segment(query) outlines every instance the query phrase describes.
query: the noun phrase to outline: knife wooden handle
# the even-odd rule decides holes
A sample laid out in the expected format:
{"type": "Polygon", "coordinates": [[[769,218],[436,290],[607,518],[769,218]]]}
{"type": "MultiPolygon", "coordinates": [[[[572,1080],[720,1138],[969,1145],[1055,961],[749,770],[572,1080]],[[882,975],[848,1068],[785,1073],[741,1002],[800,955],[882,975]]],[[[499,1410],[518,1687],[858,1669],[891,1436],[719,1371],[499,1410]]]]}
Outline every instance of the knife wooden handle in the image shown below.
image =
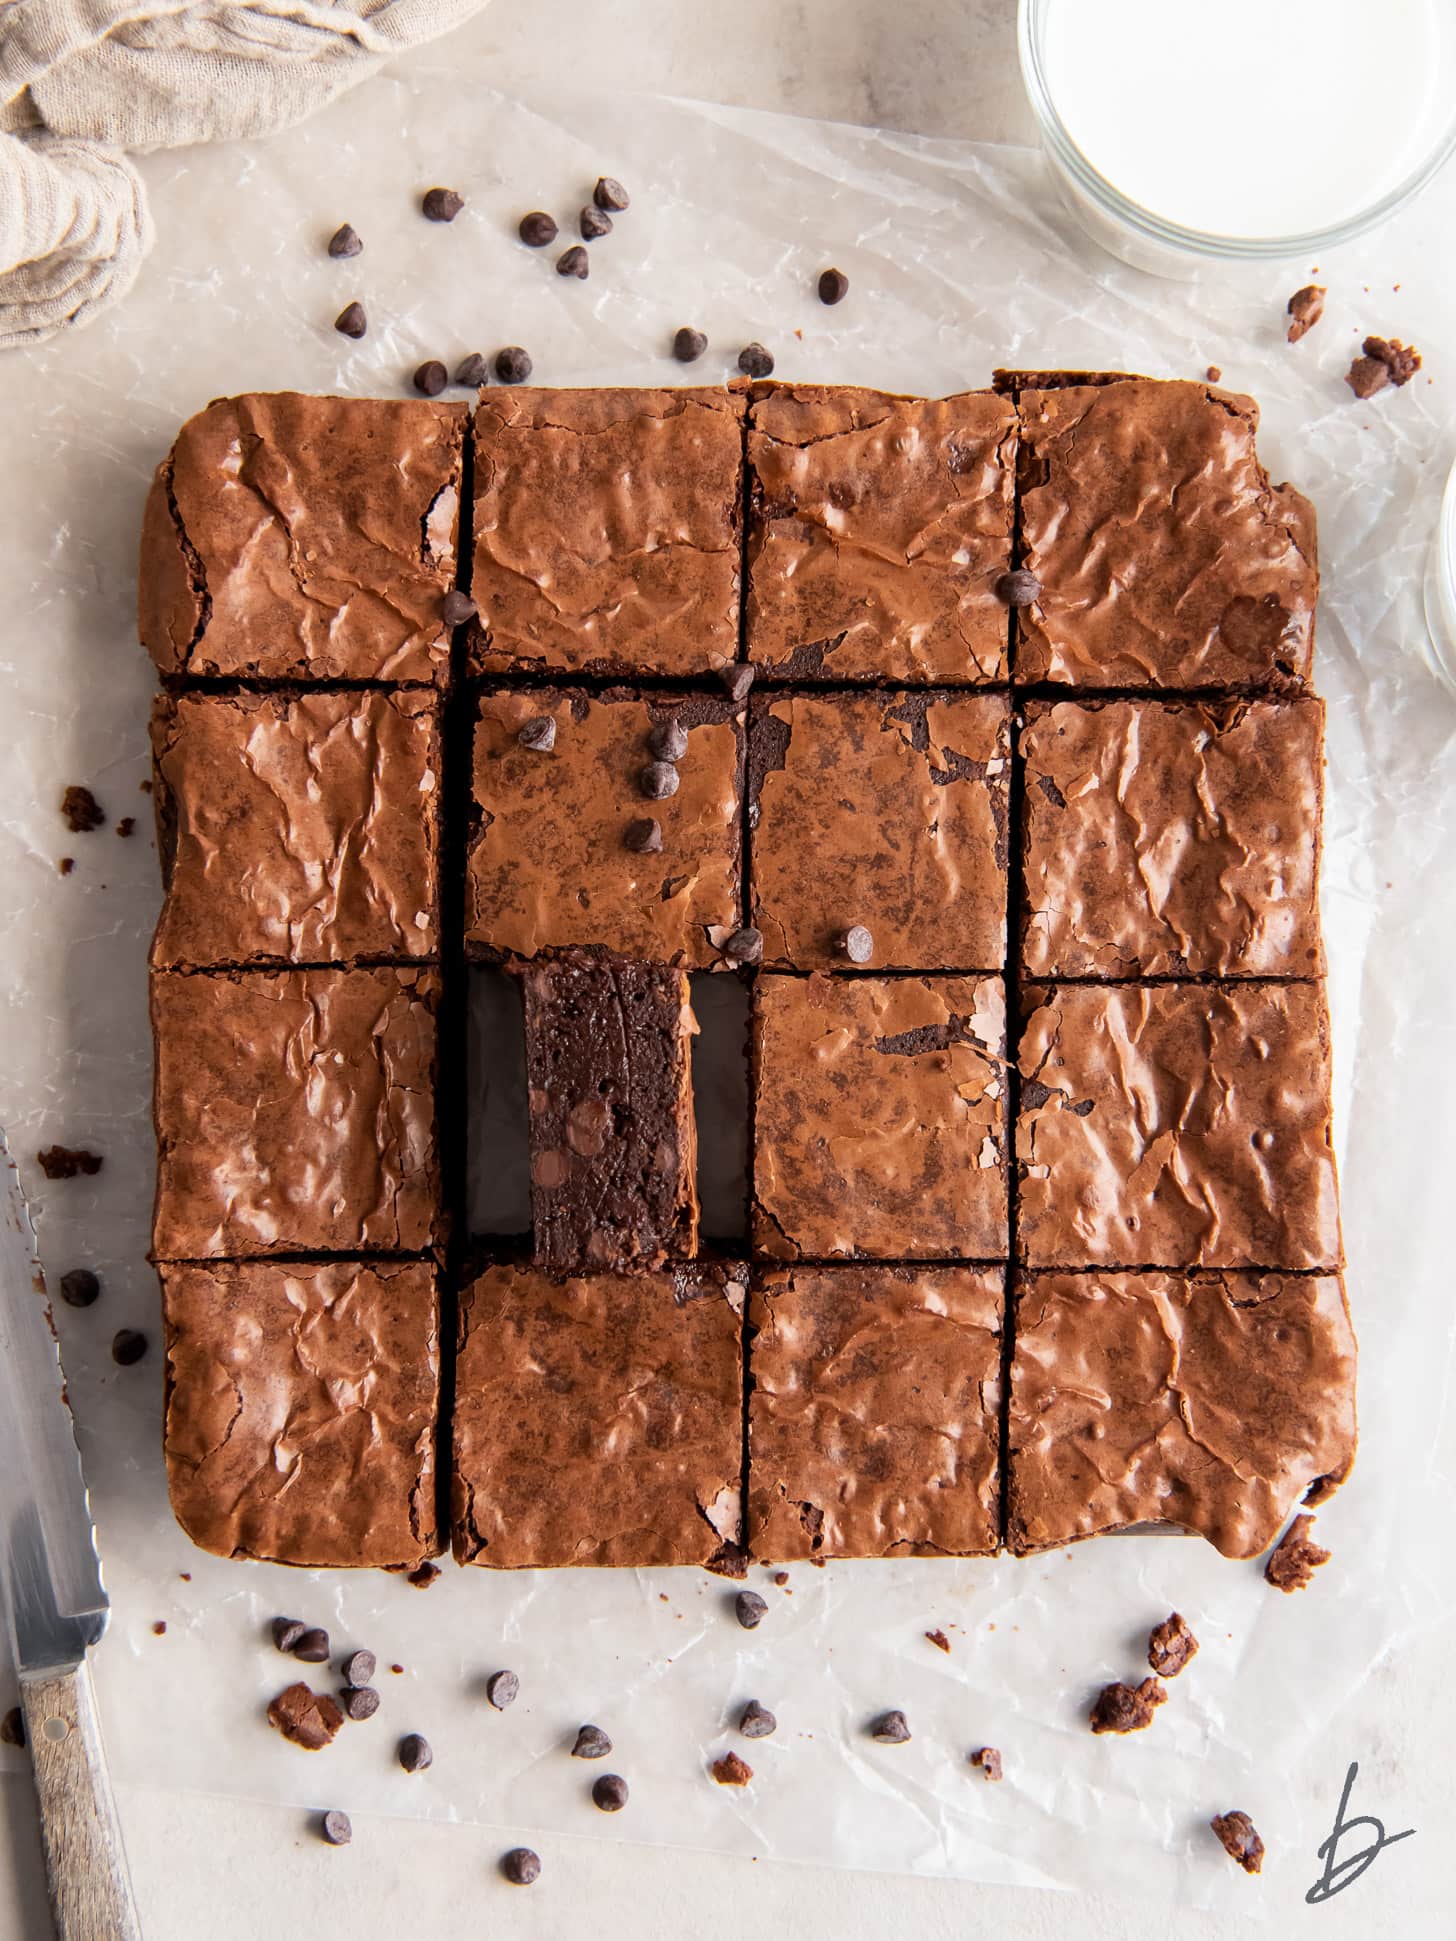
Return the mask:
{"type": "Polygon", "coordinates": [[[21,1680],[21,1695],[38,1799],[51,1902],[59,1941],[142,1941],[105,1759],[88,1663],[84,1659],[78,1669],[21,1680]]]}

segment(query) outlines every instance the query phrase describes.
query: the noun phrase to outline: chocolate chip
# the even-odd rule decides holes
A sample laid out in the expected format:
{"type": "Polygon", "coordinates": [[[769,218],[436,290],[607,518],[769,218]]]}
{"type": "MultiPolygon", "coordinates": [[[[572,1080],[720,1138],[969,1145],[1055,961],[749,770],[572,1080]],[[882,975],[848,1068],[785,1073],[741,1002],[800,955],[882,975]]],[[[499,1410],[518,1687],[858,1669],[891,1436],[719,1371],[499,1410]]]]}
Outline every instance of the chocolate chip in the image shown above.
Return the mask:
{"type": "Polygon", "coordinates": [[[363,243],[356,230],[349,223],[344,223],[332,235],[327,246],[329,256],[336,259],[357,257],[363,251],[363,243]]]}
{"type": "Polygon", "coordinates": [[[590,264],[588,253],[584,247],[578,244],[568,247],[556,261],[556,270],[559,275],[584,280],[589,276],[590,264]]]}
{"type": "Polygon", "coordinates": [[[464,198],[449,188],[435,187],[426,192],[421,201],[422,212],[430,220],[436,222],[452,222],[464,206],[464,198]]]}
{"type": "Polygon", "coordinates": [[[763,954],[763,939],[759,930],[752,926],[745,926],[733,932],[721,946],[723,956],[734,962],[751,965],[760,962],[763,954]]]}
{"type": "Polygon", "coordinates": [[[757,1629],[767,1611],[768,1607],[765,1599],[755,1591],[745,1590],[737,1594],[734,1604],[736,1620],[743,1629],[757,1629]]]}
{"type": "Polygon", "coordinates": [[[310,1663],[325,1663],[331,1655],[330,1641],[327,1631],[319,1627],[305,1629],[291,1647],[292,1654],[302,1661],[310,1663]]]}
{"type": "Polygon", "coordinates": [[[582,237],[586,240],[594,240],[611,232],[613,225],[610,215],[593,203],[589,203],[582,208],[579,214],[579,227],[582,237]]]}
{"type": "Polygon", "coordinates": [[[745,700],[755,680],[755,671],[752,666],[742,663],[736,663],[721,670],[721,678],[728,695],[735,705],[740,704],[745,700]]]}
{"type": "Polygon", "coordinates": [[[595,1759],[604,1757],[612,1751],[612,1743],[608,1735],[600,1728],[592,1724],[584,1724],[579,1730],[572,1748],[572,1757],[595,1759]]]}
{"type": "Polygon", "coordinates": [[[734,1752],[730,1751],[711,1763],[710,1770],[713,1778],[721,1785],[743,1786],[748,1784],[753,1776],[752,1769],[734,1752]]]}
{"type": "Polygon", "coordinates": [[[337,332],[355,340],[361,339],[367,334],[367,317],[363,304],[353,300],[335,318],[334,327],[337,332]]]}
{"type": "Polygon", "coordinates": [[[552,242],[558,234],[558,226],[555,220],[548,212],[534,210],[523,217],[518,226],[518,234],[523,243],[532,248],[542,248],[552,242]]]}
{"type": "Polygon", "coordinates": [[[59,1285],[61,1295],[66,1304],[76,1308],[90,1307],[98,1298],[101,1290],[99,1280],[95,1273],[86,1269],[73,1269],[62,1275],[59,1285]]]}
{"type": "Polygon", "coordinates": [[[488,381],[489,367],[486,359],[482,353],[471,353],[464,358],[456,370],[453,381],[457,385],[468,388],[479,388],[488,381]]]}
{"type": "Polygon", "coordinates": [[[448,375],[445,365],[438,360],[427,360],[418,366],[412,377],[413,387],[424,396],[437,397],[444,389],[448,381],[448,375]]]}
{"type": "Polygon", "coordinates": [[[822,272],[818,280],[818,294],[821,302],[826,305],[837,305],[848,292],[849,280],[843,272],[836,268],[829,268],[822,272]]]}
{"type": "Polygon", "coordinates": [[[554,748],[556,737],[556,723],[553,716],[533,716],[524,722],[518,731],[517,738],[520,745],[535,752],[549,752],[554,748]]]}
{"type": "Polygon", "coordinates": [[[271,1638],[279,1652],[292,1653],[296,1645],[304,1636],[307,1628],[300,1620],[284,1617],[277,1617],[271,1622],[271,1638]]]}
{"type": "Polygon", "coordinates": [[[874,1720],[870,1728],[871,1735],[876,1742],[883,1744],[901,1744],[910,1741],[911,1734],[903,1711],[896,1709],[884,1713],[874,1720]]]}
{"type": "Polygon", "coordinates": [[[837,936],[835,945],[837,952],[853,963],[862,965],[869,962],[873,955],[874,945],[873,935],[865,925],[855,924],[837,936]]]}
{"type": "Polygon", "coordinates": [[[530,1849],[522,1847],[511,1850],[501,1857],[500,1870],[505,1879],[513,1884],[528,1885],[536,1881],[541,1873],[541,1862],[537,1853],[530,1849]]]}
{"type": "Polygon", "coordinates": [[[628,1802],[629,1791],[626,1779],[614,1774],[604,1774],[597,1778],[592,1787],[591,1795],[596,1807],[605,1812],[614,1812],[622,1810],[628,1802]]]}
{"type": "Polygon", "coordinates": [[[119,1366],[132,1366],[139,1362],[147,1352],[148,1342],[145,1334],[131,1329],[120,1329],[114,1335],[111,1348],[112,1358],[119,1366]]]}
{"type": "Polygon", "coordinates": [[[1000,1751],[994,1747],[984,1746],[971,1753],[969,1762],[981,1771],[988,1782],[999,1782],[1003,1777],[1002,1757],[1000,1751]]]}
{"type": "Polygon", "coordinates": [[[1035,574],[1024,568],[1016,568],[999,577],[994,588],[995,595],[1008,606],[1019,609],[1030,605],[1041,597],[1042,584],[1035,574]]]}
{"type": "Polygon", "coordinates": [[[648,746],[653,755],[663,762],[678,763],[688,751],[689,741],[688,733],[678,718],[671,717],[653,724],[648,736],[648,746]]]}
{"type": "Polygon", "coordinates": [[[477,603],[469,596],[455,588],[446,593],[442,602],[441,615],[446,625],[453,628],[477,617],[478,613],[477,603]]]}
{"type": "Polygon", "coordinates": [[[623,837],[624,845],[629,851],[639,854],[652,854],[660,852],[663,846],[663,836],[660,823],[654,818],[635,819],[628,824],[623,837]]]}
{"type": "Polygon", "coordinates": [[[701,357],[708,347],[708,339],[702,331],[685,326],[676,331],[673,341],[673,356],[678,362],[691,363],[701,357]]]}
{"type": "Polygon", "coordinates": [[[433,1752],[427,1740],[419,1733],[410,1733],[401,1739],[397,1748],[398,1763],[406,1773],[415,1773],[426,1769],[433,1764],[433,1752]]]}
{"type": "Polygon", "coordinates": [[[381,1701],[379,1692],[374,1687],[367,1685],[346,1687],[339,1695],[339,1702],[347,1718],[356,1722],[362,1722],[374,1716],[379,1709],[381,1701]]]}
{"type": "Polygon", "coordinates": [[[604,176],[598,179],[593,192],[593,203],[601,210],[617,213],[626,210],[630,205],[630,196],[618,179],[604,176]]]}
{"type": "Polygon", "coordinates": [[[494,362],[495,375],[500,382],[513,385],[523,383],[531,376],[533,367],[529,354],[521,346],[509,345],[497,352],[494,362]]]}
{"type": "Polygon", "coordinates": [[[744,1737],[751,1739],[764,1738],[774,1733],[777,1726],[776,1716],[756,1700],[751,1700],[746,1705],[739,1719],[739,1730],[744,1737]]]}
{"type": "Polygon", "coordinates": [[[335,1846],[348,1845],[352,1839],[352,1827],[348,1815],[339,1810],[328,1810],[321,1816],[321,1834],[326,1843],[335,1846]]]}
{"type": "Polygon", "coordinates": [[[761,343],[751,342],[740,351],[737,361],[739,371],[752,378],[759,379],[767,378],[774,370],[774,358],[761,343]]]}
{"type": "Polygon", "coordinates": [[[105,813],[90,790],[83,785],[69,785],[64,789],[61,801],[61,814],[72,833],[91,832],[103,825],[106,819],[105,813]]]}
{"type": "Polygon", "coordinates": [[[639,784],[642,794],[652,800],[663,800],[675,795],[680,785],[680,778],[676,767],[669,761],[653,761],[645,766],[640,773],[639,784]]]}
{"type": "Polygon", "coordinates": [[[496,1710],[503,1710],[514,1703],[519,1694],[520,1685],[518,1676],[512,1670],[501,1670],[491,1676],[486,1683],[486,1694],[489,1702],[496,1710]]]}
{"type": "Polygon", "coordinates": [[[26,1744],[26,1734],[23,1713],[18,1705],[9,1709],[0,1720],[0,1743],[23,1749],[26,1744]]]}
{"type": "Polygon", "coordinates": [[[103,1163],[101,1156],[87,1150],[54,1145],[37,1151],[37,1162],[46,1178],[53,1181],[69,1179],[81,1176],[93,1176],[101,1170],[103,1163]]]}
{"type": "Polygon", "coordinates": [[[367,1649],[358,1649],[343,1659],[340,1669],[346,1684],[352,1687],[363,1687],[369,1685],[374,1675],[376,1667],[376,1655],[367,1649]]]}

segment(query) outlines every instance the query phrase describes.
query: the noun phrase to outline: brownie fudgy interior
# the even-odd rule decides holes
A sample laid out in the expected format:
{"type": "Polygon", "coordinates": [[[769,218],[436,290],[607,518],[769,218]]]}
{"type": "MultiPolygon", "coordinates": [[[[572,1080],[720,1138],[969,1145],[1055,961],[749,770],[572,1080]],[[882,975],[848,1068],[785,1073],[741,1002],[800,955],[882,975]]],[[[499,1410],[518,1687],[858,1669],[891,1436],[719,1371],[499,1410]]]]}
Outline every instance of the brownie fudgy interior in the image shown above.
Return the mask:
{"type": "Polygon", "coordinates": [[[689,1564],[732,1573],[746,1561],[1033,1552],[1122,1527],[1176,1525],[1238,1558],[1268,1547],[1292,1508],[1343,1480],[1354,1452],[1354,1349],[1343,1289],[1319,907],[1324,709],[1311,687],[1317,572],[1313,510],[1259,464],[1254,401],[1207,384],[1030,369],[946,399],[794,383],[637,390],[491,389],[474,407],[275,395],[218,400],[186,424],[157,475],[143,531],[139,624],[165,682],[152,725],[165,899],[151,954],[159,1167],[153,1250],[164,1283],[167,1465],[177,1518],[204,1548],[285,1563],[413,1568],[441,1550],[487,1568],[689,1564]],[[521,991],[531,1233],[471,1235],[465,1159],[496,1074],[464,1058],[467,980],[505,970],[521,991]],[[744,1084],[694,1092],[692,977],[748,1017],[744,1084]],[[741,1175],[700,1237],[698,1154],[738,1144],[741,1175]]]}

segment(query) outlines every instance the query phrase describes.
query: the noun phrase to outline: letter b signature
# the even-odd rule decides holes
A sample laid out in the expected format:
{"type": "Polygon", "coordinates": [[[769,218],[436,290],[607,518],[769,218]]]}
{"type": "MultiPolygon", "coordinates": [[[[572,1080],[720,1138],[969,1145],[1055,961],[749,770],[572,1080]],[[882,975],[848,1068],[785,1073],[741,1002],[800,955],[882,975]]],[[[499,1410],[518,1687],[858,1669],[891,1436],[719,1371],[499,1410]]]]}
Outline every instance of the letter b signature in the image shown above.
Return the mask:
{"type": "Polygon", "coordinates": [[[1362,1815],[1347,1819],[1346,1814],[1359,1765],[1353,1761],[1348,1768],[1333,1831],[1317,1850],[1324,1867],[1321,1876],[1306,1892],[1305,1899],[1308,1904],[1321,1904],[1349,1886],[1365,1872],[1383,1849],[1412,1835],[1415,1828],[1387,1835],[1383,1822],[1374,1816],[1362,1815]],[[1342,1856],[1339,1851],[1342,1843],[1359,1833],[1363,1843],[1342,1856]]]}

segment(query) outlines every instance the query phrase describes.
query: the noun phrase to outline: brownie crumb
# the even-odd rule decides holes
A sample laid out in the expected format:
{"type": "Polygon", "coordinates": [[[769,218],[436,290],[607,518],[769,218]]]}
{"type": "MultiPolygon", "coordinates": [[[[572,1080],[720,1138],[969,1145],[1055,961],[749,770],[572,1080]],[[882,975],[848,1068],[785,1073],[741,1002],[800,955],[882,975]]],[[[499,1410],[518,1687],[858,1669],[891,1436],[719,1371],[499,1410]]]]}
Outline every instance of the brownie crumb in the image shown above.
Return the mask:
{"type": "Polygon", "coordinates": [[[69,785],[64,789],[61,801],[61,813],[72,833],[92,832],[105,824],[106,815],[89,788],[82,785],[69,785]]]}
{"type": "Polygon", "coordinates": [[[63,877],[68,876],[73,872],[75,865],[74,858],[67,856],[58,859],[57,868],[59,874],[63,877]]]}
{"type": "Polygon", "coordinates": [[[153,1623],[152,1628],[153,1635],[160,1637],[166,1635],[168,1627],[166,1621],[159,1620],[153,1623]]]}
{"type": "Polygon", "coordinates": [[[1287,1594],[1306,1587],[1310,1583],[1314,1570],[1327,1562],[1331,1553],[1308,1539],[1315,1520],[1309,1513],[1296,1516],[1270,1555],[1264,1572],[1267,1582],[1287,1594]]]}
{"type": "Polygon", "coordinates": [[[785,1586],[789,1583],[789,1573],[784,1570],[774,1571],[772,1580],[776,1586],[781,1588],[785,1586]]]}
{"type": "Polygon", "coordinates": [[[984,1746],[970,1753],[970,1764],[981,1771],[987,1782],[1000,1782],[1003,1777],[1003,1767],[1002,1756],[998,1748],[984,1746]]]}
{"type": "Polygon", "coordinates": [[[1148,1645],[1148,1661],[1153,1672],[1165,1679],[1175,1676],[1182,1671],[1199,1650],[1198,1640],[1180,1614],[1175,1612],[1151,1630],[1148,1645]]]}
{"type": "Polygon", "coordinates": [[[870,1734],[875,1741],[882,1744],[902,1744],[908,1742],[912,1736],[904,1713],[896,1708],[882,1714],[873,1721],[870,1727],[870,1734]]]}
{"type": "Polygon", "coordinates": [[[500,1860],[500,1870],[505,1879],[513,1884],[526,1885],[532,1884],[539,1876],[541,1871],[541,1862],[537,1852],[525,1847],[508,1851],[500,1860]]]}
{"type": "Polygon", "coordinates": [[[58,1289],[65,1304],[78,1308],[87,1308],[100,1297],[101,1287],[99,1279],[93,1271],[82,1268],[70,1270],[61,1276],[58,1289]]]}
{"type": "Polygon", "coordinates": [[[0,1743],[23,1749],[27,1743],[24,1718],[19,1705],[9,1709],[0,1720],[0,1743]]]}
{"type": "Polygon", "coordinates": [[[305,1683],[299,1682],[287,1687],[272,1700],[267,1709],[268,1722],[288,1740],[306,1750],[319,1750],[331,1743],[344,1723],[344,1714],[330,1695],[314,1693],[305,1683]]]}
{"type": "Polygon", "coordinates": [[[717,1784],[728,1786],[746,1786],[754,1776],[752,1770],[736,1752],[729,1751],[711,1763],[710,1771],[717,1784]]]}
{"type": "Polygon", "coordinates": [[[406,1581],[415,1588],[428,1588],[436,1582],[441,1574],[439,1567],[430,1562],[425,1562],[406,1574],[406,1581]]]}
{"type": "Polygon", "coordinates": [[[1150,1725],[1156,1709],[1167,1700],[1166,1688],[1157,1677],[1148,1677],[1136,1689],[1120,1682],[1110,1683],[1099,1692],[1090,1716],[1090,1725],[1093,1734],[1114,1733],[1122,1734],[1143,1729],[1150,1725]]]}
{"type": "Polygon", "coordinates": [[[1221,382],[1223,373],[1220,367],[1211,364],[1206,371],[1206,381],[1217,384],[1221,382]]]}
{"type": "Polygon", "coordinates": [[[1368,356],[1361,356],[1354,359],[1346,376],[1346,381],[1356,397],[1363,401],[1370,399],[1390,383],[1389,372],[1383,363],[1368,356]]]}
{"type": "Polygon", "coordinates": [[[1287,342],[1297,343],[1318,323],[1323,315],[1326,287],[1310,284],[1295,292],[1288,301],[1287,310],[1290,320],[1287,331],[1287,342]]]}
{"type": "Polygon", "coordinates": [[[328,1810],[321,1816],[320,1829],[322,1837],[326,1843],[335,1846],[348,1845],[352,1839],[352,1826],[348,1815],[339,1810],[328,1810]]]}
{"type": "Polygon", "coordinates": [[[59,1145],[54,1145],[39,1151],[35,1157],[47,1180],[64,1180],[82,1176],[93,1176],[101,1170],[103,1163],[102,1157],[86,1149],[70,1148],[59,1145]]]}
{"type": "Polygon", "coordinates": [[[135,818],[131,816],[126,816],[119,819],[115,828],[116,836],[123,838],[129,838],[134,832],[136,825],[135,818]]]}
{"type": "Polygon", "coordinates": [[[1265,1846],[1248,1815],[1237,1809],[1211,1819],[1210,1826],[1226,1851],[1249,1875],[1260,1873],[1265,1852],[1265,1846]]]}
{"type": "Polygon", "coordinates": [[[1420,353],[1395,339],[1387,340],[1374,335],[1365,337],[1362,346],[1364,355],[1384,365],[1388,372],[1391,383],[1398,387],[1405,386],[1421,367],[1422,361],[1420,353]]]}
{"type": "Polygon", "coordinates": [[[949,1641],[944,1631],[940,1629],[928,1630],[924,1633],[925,1638],[943,1652],[948,1654],[951,1648],[949,1641]]]}

